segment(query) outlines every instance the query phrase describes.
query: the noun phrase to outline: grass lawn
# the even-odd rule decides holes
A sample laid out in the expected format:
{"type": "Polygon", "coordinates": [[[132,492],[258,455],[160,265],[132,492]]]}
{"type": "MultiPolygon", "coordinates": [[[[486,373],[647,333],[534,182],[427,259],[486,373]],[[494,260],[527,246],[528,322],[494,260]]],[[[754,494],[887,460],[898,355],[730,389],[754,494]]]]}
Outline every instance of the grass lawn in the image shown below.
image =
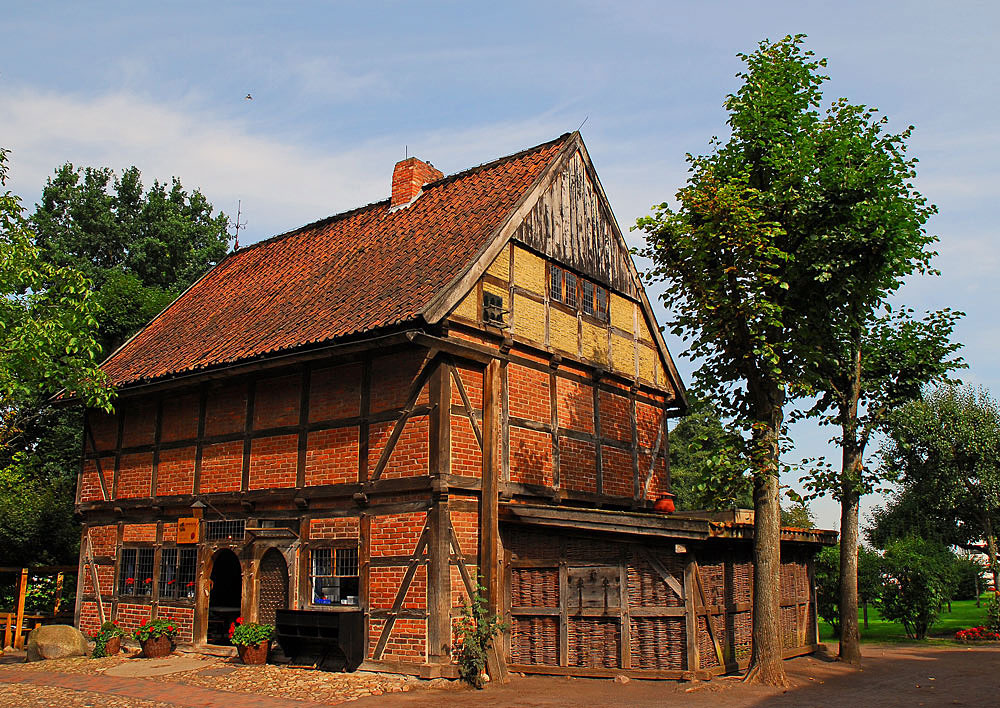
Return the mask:
{"type": "MultiPolygon", "coordinates": [[[[981,597],[981,607],[977,608],[975,600],[957,601],[952,602],[950,614],[946,605],[942,610],[937,620],[928,631],[929,637],[952,640],[956,631],[984,624],[989,597],[984,593],[981,597]]],[[[877,609],[870,605],[868,606],[869,628],[864,627],[862,613],[859,608],[859,623],[862,642],[898,642],[907,641],[904,629],[901,624],[884,620],[877,609]]],[[[820,620],[820,641],[836,641],[832,628],[827,622],[820,620]]]]}

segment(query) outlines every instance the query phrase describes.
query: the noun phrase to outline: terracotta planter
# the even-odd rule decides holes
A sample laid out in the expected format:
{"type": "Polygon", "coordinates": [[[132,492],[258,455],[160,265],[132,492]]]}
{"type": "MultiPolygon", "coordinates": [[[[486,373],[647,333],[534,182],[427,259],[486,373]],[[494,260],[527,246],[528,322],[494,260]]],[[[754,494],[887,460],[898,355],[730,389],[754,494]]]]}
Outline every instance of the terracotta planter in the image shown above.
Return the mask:
{"type": "Polygon", "coordinates": [[[112,656],[118,654],[121,648],[121,637],[116,636],[108,639],[105,644],[105,654],[108,656],[112,656]]]}
{"type": "Polygon", "coordinates": [[[242,662],[249,665],[265,664],[267,662],[270,640],[256,645],[237,645],[238,654],[242,662]]]}
{"type": "Polygon", "coordinates": [[[675,510],[674,495],[665,495],[657,499],[653,507],[655,512],[665,514],[672,514],[675,510]]]}
{"type": "Polygon", "coordinates": [[[147,658],[159,658],[169,655],[173,650],[173,643],[170,637],[164,636],[151,638],[141,642],[142,652],[143,656],[147,658]]]}

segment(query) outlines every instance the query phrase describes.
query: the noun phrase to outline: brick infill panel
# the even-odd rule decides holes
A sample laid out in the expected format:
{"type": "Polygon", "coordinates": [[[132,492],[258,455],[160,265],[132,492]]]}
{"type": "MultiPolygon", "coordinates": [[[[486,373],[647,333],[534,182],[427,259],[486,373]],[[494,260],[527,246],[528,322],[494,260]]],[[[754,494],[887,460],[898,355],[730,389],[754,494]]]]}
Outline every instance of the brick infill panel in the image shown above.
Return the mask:
{"type": "Polygon", "coordinates": [[[160,702],[187,708],[216,708],[221,705],[230,708],[307,708],[330,705],[310,701],[286,699],[262,695],[216,690],[187,684],[100,675],[67,674],[54,672],[23,671],[0,669],[0,682],[7,683],[58,687],[74,690],[160,702]]]}

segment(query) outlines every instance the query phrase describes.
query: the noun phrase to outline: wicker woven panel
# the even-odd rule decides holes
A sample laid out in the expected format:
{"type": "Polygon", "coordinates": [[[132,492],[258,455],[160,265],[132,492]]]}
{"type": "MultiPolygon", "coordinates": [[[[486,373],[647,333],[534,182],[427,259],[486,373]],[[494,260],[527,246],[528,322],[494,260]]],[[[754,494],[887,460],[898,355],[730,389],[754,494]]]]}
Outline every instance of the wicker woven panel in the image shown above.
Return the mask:
{"type": "Polygon", "coordinates": [[[752,564],[748,562],[732,562],[725,571],[730,580],[727,584],[726,592],[728,603],[733,604],[747,603],[751,601],[752,576],[753,570],[752,564]]]}
{"type": "Polygon", "coordinates": [[[619,668],[620,637],[619,624],[615,620],[600,618],[570,618],[568,625],[568,662],[570,666],[594,668],[619,668]]]}
{"type": "Polygon", "coordinates": [[[687,668],[686,655],[686,638],[684,618],[676,617],[663,618],[653,617],[631,618],[630,635],[630,649],[632,667],[644,669],[670,669],[683,670],[687,668]]]}
{"type": "Polygon", "coordinates": [[[511,658],[513,663],[527,665],[544,665],[555,666],[559,664],[558,655],[558,619],[553,617],[519,617],[514,618],[511,629],[511,658]]]}
{"type": "Polygon", "coordinates": [[[505,534],[504,543],[511,551],[515,559],[530,559],[542,561],[552,561],[553,565],[558,565],[560,558],[560,545],[557,539],[550,535],[542,534],[521,530],[512,530],[505,534]]]}
{"type": "Polygon", "coordinates": [[[568,563],[573,564],[585,563],[606,564],[617,564],[621,558],[621,545],[606,543],[586,538],[576,537],[566,537],[566,552],[565,557],[568,563]]]}
{"type": "MultiPolygon", "coordinates": [[[[707,628],[706,617],[698,617],[698,642],[701,668],[708,668],[719,666],[719,662],[711,636],[707,628]]],[[[712,616],[712,624],[725,656],[727,640],[725,630],[725,620],[721,615],[712,616]]]]}
{"type": "MultiPolygon", "coordinates": [[[[630,606],[639,607],[646,607],[681,606],[683,601],[664,581],[658,572],[640,555],[630,555],[628,567],[628,593],[630,606]]],[[[679,583],[683,583],[683,570],[679,558],[667,556],[670,562],[664,564],[679,583]]]]}
{"type": "Polygon", "coordinates": [[[783,644],[783,648],[787,649],[797,647],[798,645],[798,613],[799,611],[797,606],[781,607],[780,620],[783,644]]]}
{"type": "Polygon", "coordinates": [[[742,612],[730,613],[727,618],[727,622],[732,634],[732,639],[728,639],[731,643],[733,659],[737,661],[749,660],[751,651],[752,624],[750,611],[742,612]]]}
{"type": "Polygon", "coordinates": [[[725,587],[724,583],[725,571],[724,565],[721,561],[710,563],[701,563],[698,567],[707,605],[721,605],[725,603],[725,587]]]}
{"type": "Polygon", "coordinates": [[[529,569],[521,568],[513,568],[511,574],[511,603],[513,607],[535,607],[554,608],[559,606],[559,583],[558,568],[536,568],[529,569]]]}
{"type": "Polygon", "coordinates": [[[259,593],[258,613],[259,623],[274,624],[276,609],[288,609],[288,574],[286,561],[279,551],[272,549],[264,554],[258,569],[259,593]]]}

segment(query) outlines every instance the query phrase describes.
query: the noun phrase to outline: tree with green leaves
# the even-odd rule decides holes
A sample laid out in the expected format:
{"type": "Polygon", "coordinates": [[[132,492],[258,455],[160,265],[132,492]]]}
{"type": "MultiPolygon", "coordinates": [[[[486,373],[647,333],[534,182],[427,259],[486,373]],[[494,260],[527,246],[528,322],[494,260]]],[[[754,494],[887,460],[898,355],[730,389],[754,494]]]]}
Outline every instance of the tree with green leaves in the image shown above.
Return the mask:
{"type": "Polygon", "coordinates": [[[883,618],[902,623],[908,637],[923,640],[939,614],[941,606],[952,595],[954,588],[954,555],[945,546],[930,540],[909,537],[892,542],[886,550],[882,559],[882,589],[878,601],[883,618]]]}
{"type": "Polygon", "coordinates": [[[884,260],[872,268],[880,286],[868,291],[868,303],[862,296],[847,304],[854,314],[834,320],[825,355],[816,359],[814,386],[822,394],[813,410],[825,424],[837,427],[842,456],[840,470],[820,466],[803,481],[813,495],[832,493],[841,505],[841,578],[839,659],[857,665],[861,660],[858,608],[857,566],[859,539],[859,510],[861,497],[872,492],[883,480],[881,468],[865,466],[864,457],[870,437],[884,426],[891,412],[920,395],[921,388],[928,383],[948,381],[950,372],[965,365],[954,354],[961,345],[951,341],[952,328],[962,314],[949,309],[928,313],[920,320],[908,309],[894,311],[888,304],[881,315],[876,310],[911,271],[926,271],[930,255],[922,226],[931,209],[905,182],[912,174],[912,163],[903,157],[903,143],[889,140],[885,149],[898,151],[893,180],[880,173],[877,186],[889,188],[881,201],[870,199],[863,209],[870,219],[872,212],[883,214],[859,229],[878,230],[882,241],[896,244],[884,251],[884,260]]]}
{"type": "MultiPolygon", "coordinates": [[[[132,167],[118,174],[109,169],[77,168],[67,164],[58,168],[45,184],[39,204],[28,221],[18,212],[23,248],[39,266],[35,284],[19,285],[22,298],[57,292],[62,273],[73,273],[88,285],[86,302],[91,320],[90,360],[97,374],[97,364],[144,325],[228,251],[227,217],[217,212],[199,191],[186,191],[176,178],[168,186],[157,182],[145,189],[138,170],[132,167]]],[[[73,519],[73,503],[83,427],[81,406],[53,406],[47,391],[37,387],[20,395],[3,409],[10,419],[20,421],[0,443],[0,549],[11,565],[31,558],[54,565],[73,561],[79,540],[78,526],[73,519]]],[[[31,369],[59,379],[57,364],[31,369]]],[[[74,312],[66,307],[64,317],[74,312]]]]}
{"type": "Polygon", "coordinates": [[[1000,517],[1000,405],[984,388],[949,385],[926,391],[923,396],[894,412],[886,425],[887,439],[880,453],[884,467],[897,476],[903,490],[899,498],[906,503],[892,522],[881,520],[888,528],[901,531],[907,517],[924,516],[937,521],[937,536],[943,542],[985,552],[996,587],[1000,587],[1000,566],[998,562],[997,534],[1000,517]]]}
{"type": "Polygon", "coordinates": [[[653,261],[649,279],[667,283],[662,299],[672,314],[672,331],[690,341],[687,354],[700,362],[695,383],[746,436],[744,449],[750,462],[755,514],[755,581],[753,647],[749,680],[785,685],[779,618],[779,457],[787,403],[814,390],[816,364],[837,354],[829,337],[840,328],[863,330],[879,293],[894,290],[905,273],[883,268],[885,262],[897,262],[898,236],[876,225],[900,195],[894,180],[913,171],[901,150],[907,136],[886,136],[873,110],[838,100],[821,113],[824,61],[803,48],[802,35],[760,44],[755,52],[741,56],[746,65],[741,88],[726,98],[730,136],[726,142],[713,138],[709,155],[688,156],[690,178],[677,194],[678,210],[664,204],[636,224],[648,236],[644,255],[653,261]],[[867,307],[850,307],[859,298],[867,307]]]}

